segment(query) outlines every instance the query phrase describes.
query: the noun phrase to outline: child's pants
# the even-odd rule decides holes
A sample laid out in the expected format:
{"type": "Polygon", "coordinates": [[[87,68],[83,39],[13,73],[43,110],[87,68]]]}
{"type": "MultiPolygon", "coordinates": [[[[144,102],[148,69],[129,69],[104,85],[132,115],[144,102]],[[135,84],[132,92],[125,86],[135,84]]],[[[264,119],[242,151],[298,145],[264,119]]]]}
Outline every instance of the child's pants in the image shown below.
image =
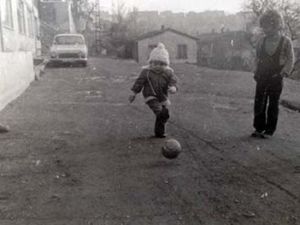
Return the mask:
{"type": "Polygon", "coordinates": [[[154,113],[156,116],[155,126],[154,130],[155,136],[161,136],[165,135],[165,125],[169,118],[169,111],[166,107],[165,105],[164,105],[156,99],[153,99],[149,101],[148,100],[147,104],[154,113]]]}
{"type": "Polygon", "coordinates": [[[258,81],[256,87],[255,99],[254,108],[254,128],[260,132],[264,131],[270,134],[274,133],[276,129],[278,119],[279,107],[279,101],[282,90],[282,78],[277,79],[272,79],[267,81],[261,82],[263,81],[258,81]]]}

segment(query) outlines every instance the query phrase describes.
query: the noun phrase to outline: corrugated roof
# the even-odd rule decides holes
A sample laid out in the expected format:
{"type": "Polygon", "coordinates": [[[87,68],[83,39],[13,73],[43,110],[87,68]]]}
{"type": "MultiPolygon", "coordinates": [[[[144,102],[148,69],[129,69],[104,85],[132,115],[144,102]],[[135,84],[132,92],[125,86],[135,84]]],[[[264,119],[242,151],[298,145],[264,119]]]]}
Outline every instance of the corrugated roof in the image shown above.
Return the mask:
{"type": "Polygon", "coordinates": [[[191,39],[198,40],[198,38],[182,32],[171,28],[165,28],[167,29],[163,29],[149,32],[142,35],[136,39],[137,41],[153,37],[164,33],[165,32],[169,31],[180,35],[185,36],[191,39]]]}

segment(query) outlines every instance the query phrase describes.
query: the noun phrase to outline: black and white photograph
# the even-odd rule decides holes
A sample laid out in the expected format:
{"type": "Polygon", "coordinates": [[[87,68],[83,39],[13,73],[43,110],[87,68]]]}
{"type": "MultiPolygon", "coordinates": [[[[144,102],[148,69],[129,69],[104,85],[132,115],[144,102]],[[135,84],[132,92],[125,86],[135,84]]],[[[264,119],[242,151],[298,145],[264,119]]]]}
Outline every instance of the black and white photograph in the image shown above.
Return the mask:
{"type": "Polygon", "coordinates": [[[64,0],[0,0],[0,225],[300,225],[300,0],[64,0]]]}

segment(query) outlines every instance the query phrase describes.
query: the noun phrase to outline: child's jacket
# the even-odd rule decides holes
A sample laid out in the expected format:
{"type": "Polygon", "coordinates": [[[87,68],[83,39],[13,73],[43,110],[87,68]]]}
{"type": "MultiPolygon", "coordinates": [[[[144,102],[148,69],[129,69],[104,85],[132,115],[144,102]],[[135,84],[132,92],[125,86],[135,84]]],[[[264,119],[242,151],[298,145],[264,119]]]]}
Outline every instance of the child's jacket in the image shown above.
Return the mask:
{"type": "Polygon", "coordinates": [[[152,99],[158,99],[159,102],[164,102],[168,100],[168,88],[171,86],[175,86],[177,89],[177,79],[173,71],[174,70],[169,67],[166,68],[162,71],[156,71],[147,66],[148,67],[144,67],[139,76],[136,80],[132,88],[131,89],[134,93],[138,93],[142,91],[144,97],[146,102],[147,102],[152,99]]]}

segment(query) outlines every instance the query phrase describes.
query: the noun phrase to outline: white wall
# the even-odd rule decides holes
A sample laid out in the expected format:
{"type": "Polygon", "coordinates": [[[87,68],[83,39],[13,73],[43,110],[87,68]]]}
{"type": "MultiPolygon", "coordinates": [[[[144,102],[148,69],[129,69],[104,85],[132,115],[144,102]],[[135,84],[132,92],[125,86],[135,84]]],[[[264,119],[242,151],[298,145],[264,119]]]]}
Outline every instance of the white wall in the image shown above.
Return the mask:
{"type": "Polygon", "coordinates": [[[10,102],[16,98],[24,92],[24,91],[34,79],[34,72],[32,60],[32,52],[0,52],[0,111],[10,102]]]}
{"type": "Polygon", "coordinates": [[[2,110],[5,106],[24,92],[29,85],[34,79],[34,73],[33,56],[38,52],[38,45],[40,48],[40,43],[36,37],[39,31],[37,30],[34,22],[38,17],[38,12],[32,3],[32,0],[23,0],[24,4],[25,32],[21,33],[19,32],[19,28],[17,12],[17,8],[18,0],[12,0],[12,25],[9,26],[4,23],[6,11],[5,4],[6,0],[0,0],[1,12],[2,33],[3,41],[3,52],[1,47],[0,52],[0,110],[2,110]],[[28,17],[32,19],[30,23],[28,17]]]}

